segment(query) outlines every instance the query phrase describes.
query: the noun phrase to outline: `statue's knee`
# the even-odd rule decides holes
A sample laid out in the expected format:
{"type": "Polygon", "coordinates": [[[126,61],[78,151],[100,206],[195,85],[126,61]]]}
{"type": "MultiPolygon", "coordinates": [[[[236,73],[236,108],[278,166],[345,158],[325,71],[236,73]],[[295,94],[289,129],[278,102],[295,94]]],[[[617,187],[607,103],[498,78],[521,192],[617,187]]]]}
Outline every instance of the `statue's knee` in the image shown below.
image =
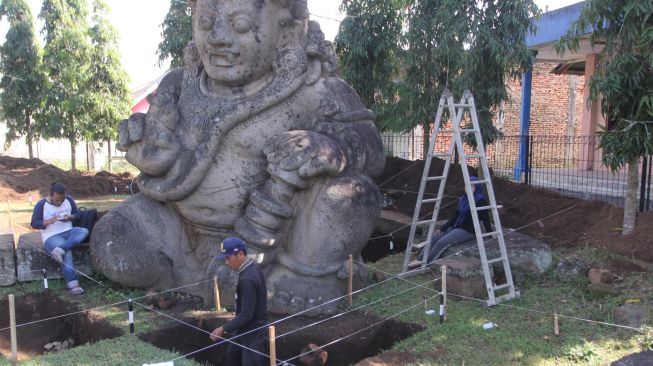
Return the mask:
{"type": "Polygon", "coordinates": [[[371,216],[375,217],[379,215],[381,209],[382,199],[378,188],[372,180],[364,176],[353,176],[349,177],[344,177],[330,181],[324,190],[324,194],[320,195],[320,200],[323,205],[346,215],[348,214],[359,217],[367,217],[371,216]]]}

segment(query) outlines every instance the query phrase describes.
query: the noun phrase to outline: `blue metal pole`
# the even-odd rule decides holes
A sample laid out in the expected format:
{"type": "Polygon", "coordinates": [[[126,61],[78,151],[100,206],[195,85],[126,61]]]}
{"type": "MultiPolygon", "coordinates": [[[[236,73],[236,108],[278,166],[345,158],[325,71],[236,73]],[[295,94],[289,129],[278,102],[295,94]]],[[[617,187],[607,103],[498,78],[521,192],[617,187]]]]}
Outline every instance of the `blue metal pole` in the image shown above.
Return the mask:
{"type": "Polygon", "coordinates": [[[520,134],[519,153],[513,173],[513,180],[517,181],[521,181],[521,173],[526,171],[527,167],[527,160],[526,160],[528,144],[528,140],[530,125],[531,94],[532,92],[532,67],[522,75],[522,101],[520,119],[520,134]]]}

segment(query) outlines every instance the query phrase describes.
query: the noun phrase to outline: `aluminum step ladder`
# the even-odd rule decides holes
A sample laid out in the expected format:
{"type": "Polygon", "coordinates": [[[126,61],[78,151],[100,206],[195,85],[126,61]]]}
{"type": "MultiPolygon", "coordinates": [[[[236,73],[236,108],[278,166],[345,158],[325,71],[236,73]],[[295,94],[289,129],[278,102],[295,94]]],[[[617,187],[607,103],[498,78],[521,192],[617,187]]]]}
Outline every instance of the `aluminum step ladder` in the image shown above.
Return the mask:
{"type": "Polygon", "coordinates": [[[498,211],[499,207],[496,202],[480,130],[473,96],[469,91],[465,91],[459,103],[455,103],[452,93],[445,89],[439,103],[434,123],[434,130],[431,137],[413,218],[402,271],[398,276],[402,278],[427,272],[430,268],[427,259],[431,244],[430,240],[435,230],[444,195],[444,190],[454,151],[458,152],[465,184],[465,190],[468,198],[488,296],[487,305],[491,306],[503,301],[509,300],[519,296],[514,286],[498,211]],[[494,232],[482,233],[478,215],[478,211],[490,210],[494,232]],[[472,185],[484,185],[488,206],[477,207],[473,197],[472,185]],[[495,284],[489,267],[502,262],[506,283],[495,284]],[[445,163],[442,175],[430,176],[430,169],[433,156],[444,159],[445,163]],[[483,175],[477,181],[471,182],[468,165],[470,159],[478,159],[478,165],[483,175]],[[497,239],[499,245],[500,257],[487,259],[486,242],[497,239]],[[436,142],[442,135],[451,137],[445,151],[436,152],[437,148],[436,142]],[[420,217],[421,206],[435,204],[431,217],[426,219],[420,217]],[[468,147],[466,151],[463,145],[463,137],[473,136],[477,144],[476,148],[468,147]],[[443,128],[440,122],[446,109],[452,122],[452,128],[443,128]],[[434,183],[438,183],[438,189],[435,198],[426,198],[429,183],[432,187],[434,183]],[[416,243],[416,234],[419,228],[428,228],[424,241],[416,243]],[[414,249],[423,249],[422,259],[410,260],[415,256],[414,249]]]}

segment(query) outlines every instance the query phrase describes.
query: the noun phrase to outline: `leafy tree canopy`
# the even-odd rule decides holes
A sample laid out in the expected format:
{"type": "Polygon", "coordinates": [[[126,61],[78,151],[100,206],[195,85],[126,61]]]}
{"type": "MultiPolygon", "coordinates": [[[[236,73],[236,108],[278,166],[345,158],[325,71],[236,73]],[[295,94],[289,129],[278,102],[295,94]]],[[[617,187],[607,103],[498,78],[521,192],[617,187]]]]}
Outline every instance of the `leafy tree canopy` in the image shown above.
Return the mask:
{"type": "Polygon", "coordinates": [[[587,0],[579,19],[557,45],[558,51],[562,53],[566,50],[578,51],[581,36],[587,33],[587,29],[592,29],[591,43],[596,46],[602,46],[596,71],[589,83],[591,100],[600,103],[604,114],[609,122],[608,127],[600,132],[601,139],[600,146],[603,150],[603,160],[605,164],[615,170],[619,169],[640,158],[640,156],[653,154],[653,3],[649,0],[587,0]]]}
{"type": "Polygon", "coordinates": [[[41,109],[45,77],[41,70],[41,51],[36,40],[33,16],[28,5],[25,0],[5,0],[0,7],[0,16],[8,19],[10,26],[6,35],[5,43],[0,46],[0,72],[3,76],[0,80],[0,107],[3,111],[7,122],[6,145],[24,135],[29,148],[29,157],[33,157],[32,143],[40,136],[39,130],[35,126],[32,117],[41,109]]]}
{"type": "Polygon", "coordinates": [[[436,110],[440,95],[447,86],[458,96],[465,89],[470,89],[475,97],[483,136],[486,143],[492,142],[499,134],[492,124],[492,110],[503,100],[508,99],[504,78],[518,75],[528,67],[531,60],[531,53],[526,49],[525,39],[527,32],[534,31],[529,19],[539,11],[532,0],[406,0],[402,1],[376,0],[344,0],[342,7],[347,13],[338,34],[338,44],[341,68],[347,71],[344,78],[356,85],[356,79],[351,76],[387,67],[381,64],[399,65],[399,72],[382,80],[396,80],[397,90],[395,96],[388,96],[386,90],[371,77],[369,82],[373,85],[374,91],[364,93],[384,96],[373,101],[382,105],[375,108],[385,111],[380,122],[382,128],[397,131],[407,131],[421,124],[427,132],[436,110]],[[361,46],[362,42],[379,43],[392,52],[385,58],[377,58],[374,49],[361,46]],[[374,28],[368,27],[353,28],[348,24],[366,21],[383,23],[374,28]],[[377,7],[393,10],[393,16],[379,17],[373,13],[377,7]],[[358,52],[353,58],[343,53],[352,50],[358,52]]]}
{"type": "Polygon", "coordinates": [[[191,23],[191,10],[189,5],[186,1],[171,0],[169,10],[164,19],[161,25],[162,31],[162,40],[158,47],[157,52],[159,59],[159,66],[168,59],[170,59],[170,67],[175,68],[183,66],[183,50],[190,41],[192,36],[191,23]]]}

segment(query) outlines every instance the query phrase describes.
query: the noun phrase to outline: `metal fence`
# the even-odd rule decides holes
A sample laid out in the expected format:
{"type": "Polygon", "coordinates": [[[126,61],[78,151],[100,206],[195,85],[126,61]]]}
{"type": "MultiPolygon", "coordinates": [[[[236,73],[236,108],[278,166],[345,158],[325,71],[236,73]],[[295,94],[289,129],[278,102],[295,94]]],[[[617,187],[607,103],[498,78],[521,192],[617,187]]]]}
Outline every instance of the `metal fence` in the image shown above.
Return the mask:
{"type": "MultiPolygon", "coordinates": [[[[619,206],[623,206],[627,178],[625,169],[614,172],[602,164],[598,136],[570,136],[548,135],[526,136],[506,136],[485,148],[489,165],[493,170],[495,175],[534,186],[556,191],[562,194],[588,200],[597,199],[619,206]],[[522,146],[523,156],[519,156],[520,146],[522,146]]],[[[422,135],[417,133],[399,134],[383,133],[382,138],[387,155],[410,160],[423,159],[422,135]]],[[[651,197],[651,174],[653,158],[645,157],[639,163],[639,197],[640,211],[647,211],[653,208],[651,197]]]]}

